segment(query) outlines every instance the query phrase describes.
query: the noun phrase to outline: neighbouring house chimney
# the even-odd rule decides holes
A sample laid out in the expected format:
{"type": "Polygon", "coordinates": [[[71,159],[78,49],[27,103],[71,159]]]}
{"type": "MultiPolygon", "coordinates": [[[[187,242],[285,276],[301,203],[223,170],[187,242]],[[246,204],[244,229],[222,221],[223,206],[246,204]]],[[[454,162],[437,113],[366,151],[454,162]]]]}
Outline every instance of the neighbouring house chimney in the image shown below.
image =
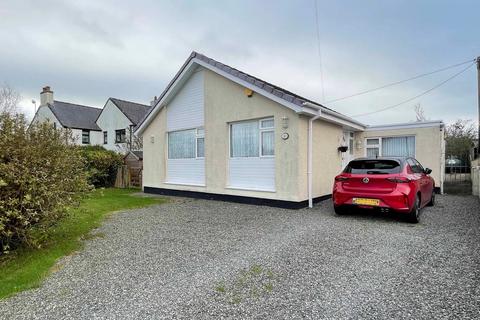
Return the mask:
{"type": "Polygon", "coordinates": [[[53,104],[53,90],[52,92],[49,86],[45,86],[40,94],[40,98],[41,102],[40,105],[42,106],[48,104],[53,104]]]}
{"type": "Polygon", "coordinates": [[[156,104],[157,100],[157,96],[154,96],[153,100],[150,102],[150,106],[152,107],[156,104]]]}

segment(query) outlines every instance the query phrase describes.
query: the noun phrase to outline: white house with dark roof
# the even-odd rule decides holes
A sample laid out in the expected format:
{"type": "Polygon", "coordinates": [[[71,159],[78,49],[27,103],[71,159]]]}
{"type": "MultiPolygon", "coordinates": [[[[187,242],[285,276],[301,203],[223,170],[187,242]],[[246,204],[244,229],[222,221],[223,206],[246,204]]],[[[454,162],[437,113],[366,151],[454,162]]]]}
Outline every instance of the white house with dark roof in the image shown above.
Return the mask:
{"type": "Polygon", "coordinates": [[[121,152],[127,152],[127,139],[134,139],[132,132],[148,111],[150,106],[114,98],[109,98],[105,104],[104,108],[98,108],[64,102],[53,99],[53,92],[48,86],[43,88],[40,94],[41,102],[40,106],[36,113],[32,122],[50,121],[55,127],[71,129],[74,135],[76,144],[81,145],[101,145],[110,150],[121,152]]]}
{"type": "MultiPolygon", "coordinates": [[[[140,122],[148,111],[150,106],[114,98],[109,98],[101,112],[96,120],[96,124],[102,129],[102,145],[107,149],[117,151],[127,151],[127,139],[134,139],[133,132],[138,123],[140,122]]],[[[130,145],[135,144],[131,141],[130,145]]]]}
{"type": "Polygon", "coordinates": [[[41,99],[41,103],[31,123],[38,122],[49,121],[57,128],[67,128],[71,130],[75,139],[76,144],[81,145],[97,145],[102,143],[102,131],[96,123],[96,120],[103,109],[60,101],[53,99],[53,91],[46,85],[40,94],[41,99]]]}

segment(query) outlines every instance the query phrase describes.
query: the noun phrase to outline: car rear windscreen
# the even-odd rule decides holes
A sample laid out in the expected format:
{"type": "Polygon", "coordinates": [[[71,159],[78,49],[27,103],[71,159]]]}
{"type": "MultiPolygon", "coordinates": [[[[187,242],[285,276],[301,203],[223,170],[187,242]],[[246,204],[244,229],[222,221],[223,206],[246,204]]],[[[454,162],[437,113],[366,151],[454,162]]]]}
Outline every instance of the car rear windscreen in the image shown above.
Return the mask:
{"type": "Polygon", "coordinates": [[[374,159],[372,160],[355,160],[350,162],[345,169],[343,173],[360,174],[389,174],[400,173],[401,169],[400,163],[394,160],[374,159]]]}

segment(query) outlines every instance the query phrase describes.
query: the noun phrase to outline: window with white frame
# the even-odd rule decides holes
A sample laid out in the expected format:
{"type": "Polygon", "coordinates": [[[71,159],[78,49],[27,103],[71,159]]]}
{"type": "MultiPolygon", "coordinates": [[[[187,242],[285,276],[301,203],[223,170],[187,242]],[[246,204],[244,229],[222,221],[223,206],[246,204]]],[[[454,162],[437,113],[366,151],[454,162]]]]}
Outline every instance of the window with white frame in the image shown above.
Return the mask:
{"type": "Polygon", "coordinates": [[[366,157],[387,156],[406,156],[415,157],[415,136],[397,136],[395,137],[389,137],[367,138],[366,141],[366,157]]]}
{"type": "Polygon", "coordinates": [[[245,157],[269,157],[274,156],[274,147],[275,143],[274,132],[274,118],[269,118],[265,119],[250,121],[244,121],[236,123],[232,123],[230,126],[230,154],[232,158],[245,157]]]}
{"type": "Polygon", "coordinates": [[[177,131],[173,131],[168,133],[168,159],[185,159],[200,158],[204,158],[204,128],[197,128],[195,129],[181,130],[177,131]]]}

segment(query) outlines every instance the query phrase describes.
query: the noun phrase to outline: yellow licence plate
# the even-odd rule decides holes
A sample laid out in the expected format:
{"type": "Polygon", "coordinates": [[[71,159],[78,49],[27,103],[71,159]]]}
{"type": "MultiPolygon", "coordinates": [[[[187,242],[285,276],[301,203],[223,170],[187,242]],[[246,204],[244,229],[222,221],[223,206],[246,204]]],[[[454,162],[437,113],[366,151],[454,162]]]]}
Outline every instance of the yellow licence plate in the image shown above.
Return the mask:
{"type": "Polygon", "coordinates": [[[352,202],[353,204],[362,205],[377,206],[380,204],[380,200],[376,199],[362,198],[353,198],[352,202]]]}

